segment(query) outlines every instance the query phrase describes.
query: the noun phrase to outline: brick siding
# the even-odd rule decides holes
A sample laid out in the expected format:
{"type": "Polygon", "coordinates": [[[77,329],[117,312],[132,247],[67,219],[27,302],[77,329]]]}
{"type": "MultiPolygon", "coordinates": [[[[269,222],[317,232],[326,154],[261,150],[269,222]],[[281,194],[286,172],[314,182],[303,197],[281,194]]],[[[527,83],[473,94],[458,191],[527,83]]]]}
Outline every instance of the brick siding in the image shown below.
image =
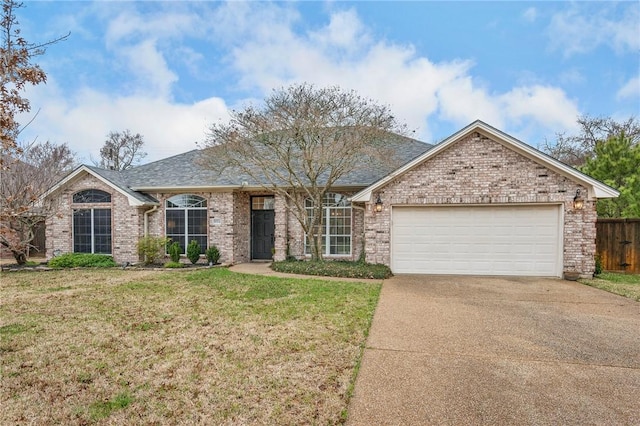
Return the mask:
{"type": "Polygon", "coordinates": [[[592,276],[595,266],[596,211],[594,200],[586,200],[584,210],[573,210],[573,199],[578,188],[586,199],[588,190],[569,179],[478,133],[474,133],[452,145],[445,150],[390,182],[373,195],[371,202],[367,203],[365,217],[366,258],[368,262],[390,264],[391,256],[391,229],[390,206],[407,205],[472,205],[546,203],[563,205],[564,239],[563,268],[564,272],[575,271],[586,277],[592,276]],[[374,202],[379,193],[384,203],[383,211],[379,213],[374,212],[374,202]]]}
{"type": "Polygon", "coordinates": [[[144,210],[139,208],[130,206],[127,197],[94,177],[87,174],[66,187],[58,196],[59,203],[56,210],[56,214],[47,219],[46,230],[46,249],[47,259],[58,253],[66,253],[73,252],[73,239],[72,230],[74,209],[101,208],[111,208],[112,248],[112,254],[116,262],[137,261],[137,241],[142,232],[144,210]],[[97,189],[111,193],[111,203],[91,203],[73,204],[72,199],[73,193],[88,189],[97,189]]]}
{"type": "MultiPolygon", "coordinates": [[[[596,218],[595,202],[591,199],[586,200],[584,210],[573,210],[573,198],[578,188],[587,197],[587,189],[551,170],[482,135],[475,133],[459,141],[429,160],[393,180],[376,192],[364,209],[355,206],[352,210],[352,255],[340,259],[358,259],[364,247],[367,262],[390,264],[391,232],[390,205],[469,205],[551,203],[563,206],[564,239],[563,268],[565,272],[578,271],[584,276],[592,276],[594,269],[596,218]],[[385,207],[381,213],[374,213],[373,202],[379,193],[385,207]]],[[[93,176],[86,174],[67,185],[60,194],[57,214],[47,220],[46,233],[46,253],[50,258],[55,252],[73,252],[72,227],[72,212],[74,208],[102,207],[106,205],[72,205],[72,195],[81,190],[95,188],[111,193],[113,253],[116,262],[139,262],[136,247],[138,239],[144,235],[144,215],[151,207],[142,208],[129,206],[128,198],[93,176]]],[[[250,236],[251,230],[250,199],[251,195],[269,195],[264,192],[191,192],[207,199],[209,242],[217,246],[221,254],[221,262],[230,263],[246,262],[250,260],[250,236]]],[[[287,254],[304,259],[304,235],[301,225],[289,211],[291,200],[275,196],[275,260],[283,260],[287,254]]],[[[165,235],[164,201],[176,193],[151,193],[160,203],[158,209],[148,214],[148,230],[150,235],[165,235]]],[[[339,192],[349,197],[353,193],[339,192]]]]}

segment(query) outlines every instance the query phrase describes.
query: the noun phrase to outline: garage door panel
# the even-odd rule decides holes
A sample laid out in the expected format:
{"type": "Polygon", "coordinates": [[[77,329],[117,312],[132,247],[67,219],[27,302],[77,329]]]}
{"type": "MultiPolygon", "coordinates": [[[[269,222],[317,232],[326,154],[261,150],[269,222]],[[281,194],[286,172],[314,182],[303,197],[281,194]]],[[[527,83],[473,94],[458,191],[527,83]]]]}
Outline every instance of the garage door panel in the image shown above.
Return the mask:
{"type": "Polygon", "coordinates": [[[450,207],[393,207],[392,228],[392,270],[397,273],[516,275],[559,276],[561,269],[560,206],[547,205],[529,206],[450,207]]]}

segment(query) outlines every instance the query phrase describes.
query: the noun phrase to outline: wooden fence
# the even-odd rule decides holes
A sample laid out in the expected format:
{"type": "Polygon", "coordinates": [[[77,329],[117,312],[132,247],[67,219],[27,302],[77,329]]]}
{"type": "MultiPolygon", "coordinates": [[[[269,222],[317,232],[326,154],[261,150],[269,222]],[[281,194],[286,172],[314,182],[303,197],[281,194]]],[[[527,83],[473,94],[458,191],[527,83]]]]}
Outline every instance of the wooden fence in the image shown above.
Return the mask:
{"type": "Polygon", "coordinates": [[[605,219],[601,218],[597,220],[596,227],[597,234],[596,243],[596,251],[602,262],[603,269],[610,271],[621,271],[632,273],[640,274],[640,219],[605,219]]]}

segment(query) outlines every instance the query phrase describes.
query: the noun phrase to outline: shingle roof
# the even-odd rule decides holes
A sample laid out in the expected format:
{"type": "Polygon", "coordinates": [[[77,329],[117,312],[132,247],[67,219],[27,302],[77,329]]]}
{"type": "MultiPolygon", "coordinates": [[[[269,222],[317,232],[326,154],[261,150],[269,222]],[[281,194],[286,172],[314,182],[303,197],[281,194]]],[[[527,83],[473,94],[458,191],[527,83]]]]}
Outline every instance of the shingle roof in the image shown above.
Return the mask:
{"type": "Polygon", "coordinates": [[[90,170],[119,188],[119,189],[143,203],[157,203],[158,201],[154,198],[146,194],[132,190],[129,185],[123,172],[104,169],[92,166],[85,166],[90,170]]]}
{"type": "MultiPolygon", "coordinates": [[[[204,165],[207,153],[203,150],[193,150],[188,152],[122,171],[107,170],[92,166],[85,166],[90,170],[131,196],[144,203],[158,203],[154,198],[144,193],[145,190],[173,190],[195,188],[238,187],[244,184],[250,186],[259,186],[261,182],[257,182],[250,176],[236,168],[226,167],[220,172],[204,165]]],[[[380,179],[399,167],[426,152],[432,145],[410,138],[389,133],[389,138],[384,141],[386,147],[395,154],[395,158],[389,158],[382,161],[373,161],[367,159],[365,164],[339,179],[335,186],[344,186],[365,187],[380,179]]]]}

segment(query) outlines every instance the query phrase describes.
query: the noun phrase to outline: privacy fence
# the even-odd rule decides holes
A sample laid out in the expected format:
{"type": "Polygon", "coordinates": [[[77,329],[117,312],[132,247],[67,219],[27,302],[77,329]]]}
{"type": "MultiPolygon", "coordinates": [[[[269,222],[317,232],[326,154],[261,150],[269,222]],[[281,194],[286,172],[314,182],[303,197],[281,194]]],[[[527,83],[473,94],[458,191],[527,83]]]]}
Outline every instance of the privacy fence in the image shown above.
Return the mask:
{"type": "Polygon", "coordinates": [[[640,218],[635,219],[598,219],[597,224],[597,236],[596,241],[597,253],[602,262],[603,269],[610,271],[619,271],[640,274],[640,218]]]}

